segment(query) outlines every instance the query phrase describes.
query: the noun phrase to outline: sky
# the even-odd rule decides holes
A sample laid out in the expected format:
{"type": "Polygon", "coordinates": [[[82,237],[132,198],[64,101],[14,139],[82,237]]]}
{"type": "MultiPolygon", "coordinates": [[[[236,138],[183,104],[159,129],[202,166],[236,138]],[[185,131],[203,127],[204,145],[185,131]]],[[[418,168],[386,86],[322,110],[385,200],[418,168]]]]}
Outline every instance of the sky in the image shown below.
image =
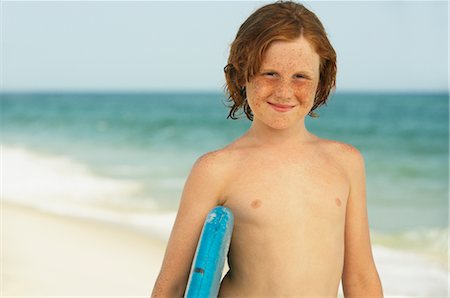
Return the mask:
{"type": "MultiPolygon", "coordinates": [[[[271,2],[251,1],[136,1],[130,2],[108,1],[29,1],[1,1],[1,87],[3,91],[126,91],[221,91],[224,84],[223,68],[226,64],[229,48],[241,23],[257,8],[271,2]]],[[[302,3],[316,14],[322,22],[337,53],[337,91],[379,91],[440,92],[448,90],[448,3],[444,1],[425,2],[409,1],[306,1],[302,3]]]]}

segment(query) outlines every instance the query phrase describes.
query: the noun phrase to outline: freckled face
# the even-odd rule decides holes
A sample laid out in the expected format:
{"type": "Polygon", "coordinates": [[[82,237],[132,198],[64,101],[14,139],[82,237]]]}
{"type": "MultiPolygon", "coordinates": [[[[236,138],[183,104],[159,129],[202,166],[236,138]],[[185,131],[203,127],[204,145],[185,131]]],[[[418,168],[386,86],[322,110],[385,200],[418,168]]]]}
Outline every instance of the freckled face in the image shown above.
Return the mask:
{"type": "Polygon", "coordinates": [[[297,124],[304,119],[311,109],[314,103],[314,99],[319,80],[319,70],[320,58],[310,43],[303,37],[290,41],[276,41],[271,44],[267,50],[263,59],[260,70],[246,85],[247,101],[254,115],[254,122],[258,121],[262,122],[266,125],[276,129],[285,129],[297,124]]]}

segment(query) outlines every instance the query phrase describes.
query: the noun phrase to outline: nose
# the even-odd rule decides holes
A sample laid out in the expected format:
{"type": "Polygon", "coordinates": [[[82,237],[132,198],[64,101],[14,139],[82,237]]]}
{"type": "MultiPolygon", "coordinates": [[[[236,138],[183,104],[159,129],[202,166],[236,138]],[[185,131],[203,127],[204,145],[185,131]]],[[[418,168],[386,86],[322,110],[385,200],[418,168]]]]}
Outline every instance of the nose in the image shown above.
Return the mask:
{"type": "Polygon", "coordinates": [[[276,87],[275,94],[276,97],[280,99],[286,100],[290,100],[294,98],[294,91],[293,87],[289,81],[289,80],[284,79],[279,81],[276,87]]]}

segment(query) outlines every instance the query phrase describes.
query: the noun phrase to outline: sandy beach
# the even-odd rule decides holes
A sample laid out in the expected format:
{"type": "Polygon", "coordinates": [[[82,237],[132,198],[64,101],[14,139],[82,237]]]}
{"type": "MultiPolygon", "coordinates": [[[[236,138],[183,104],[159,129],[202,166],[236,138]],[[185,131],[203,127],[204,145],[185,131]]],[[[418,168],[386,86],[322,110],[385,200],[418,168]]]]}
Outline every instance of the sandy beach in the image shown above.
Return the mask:
{"type": "Polygon", "coordinates": [[[21,296],[89,297],[93,296],[114,297],[149,297],[163,258],[165,244],[152,239],[148,236],[128,228],[94,221],[65,217],[41,212],[30,208],[3,202],[2,207],[2,297],[21,296]]]}
{"type": "MultiPolygon", "coordinates": [[[[160,240],[130,227],[93,220],[53,214],[9,202],[2,202],[2,297],[105,297],[149,297],[163,259],[166,241],[160,240]]],[[[404,297],[447,297],[448,276],[445,268],[417,254],[397,251],[374,245],[374,255],[385,293],[385,298],[400,295],[404,297]]],[[[343,298],[341,286],[338,296],[343,298]]]]}

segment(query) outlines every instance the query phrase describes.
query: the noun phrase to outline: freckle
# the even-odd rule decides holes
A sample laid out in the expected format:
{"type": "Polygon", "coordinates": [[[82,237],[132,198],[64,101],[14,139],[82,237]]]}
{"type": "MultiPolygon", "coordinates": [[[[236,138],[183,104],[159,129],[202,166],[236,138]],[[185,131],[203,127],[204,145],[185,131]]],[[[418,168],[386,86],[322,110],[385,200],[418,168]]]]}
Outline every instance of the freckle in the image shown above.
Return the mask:
{"type": "Polygon", "coordinates": [[[338,197],[337,199],[336,197],[335,202],[337,206],[341,206],[341,201],[338,197]]]}
{"type": "Polygon", "coordinates": [[[262,204],[263,203],[259,200],[255,200],[251,202],[251,206],[254,208],[259,208],[262,204]]]}

